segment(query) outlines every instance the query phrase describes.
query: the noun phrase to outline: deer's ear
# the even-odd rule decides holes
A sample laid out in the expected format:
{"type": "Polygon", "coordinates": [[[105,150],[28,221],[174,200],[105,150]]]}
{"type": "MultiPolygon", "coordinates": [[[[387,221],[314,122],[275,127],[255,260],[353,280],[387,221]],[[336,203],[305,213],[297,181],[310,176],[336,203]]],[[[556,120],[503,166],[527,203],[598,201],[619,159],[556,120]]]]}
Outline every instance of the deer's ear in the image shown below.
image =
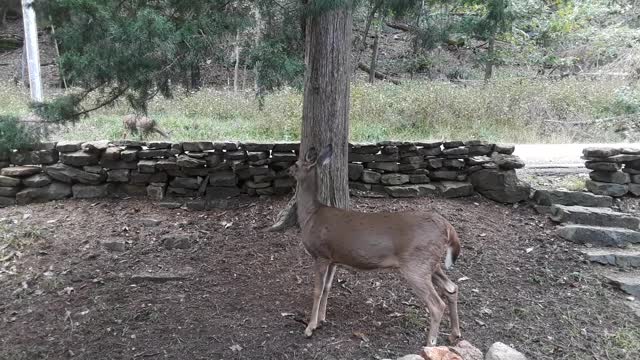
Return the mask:
{"type": "Polygon", "coordinates": [[[312,147],[308,150],[307,151],[305,157],[305,161],[311,163],[315,163],[318,157],[318,154],[316,149],[314,148],[316,147],[312,147]]]}
{"type": "Polygon", "coordinates": [[[318,163],[321,165],[325,165],[329,163],[331,159],[333,150],[332,144],[328,144],[330,145],[325,146],[318,157],[318,163]]]}

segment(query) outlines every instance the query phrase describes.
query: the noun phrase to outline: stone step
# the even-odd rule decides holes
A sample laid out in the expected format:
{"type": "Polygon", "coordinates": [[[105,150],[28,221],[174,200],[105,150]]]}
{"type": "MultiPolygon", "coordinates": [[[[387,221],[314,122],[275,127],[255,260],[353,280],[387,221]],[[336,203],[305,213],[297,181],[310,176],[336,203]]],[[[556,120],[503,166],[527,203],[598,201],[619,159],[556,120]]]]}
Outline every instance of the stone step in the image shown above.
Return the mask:
{"type": "Polygon", "coordinates": [[[559,190],[536,190],[533,197],[534,200],[537,204],[545,206],[550,206],[555,204],[572,206],[575,205],[589,207],[611,207],[613,204],[613,197],[602,195],[596,195],[588,192],[559,190]]]}
{"type": "Polygon", "coordinates": [[[624,247],[633,244],[640,244],[640,232],[624,228],[607,227],[573,224],[569,224],[557,227],[557,234],[564,239],[580,244],[590,244],[597,247],[624,247]]]}
{"type": "Polygon", "coordinates": [[[622,290],[628,294],[633,296],[637,298],[640,297],[640,270],[629,271],[625,272],[608,270],[602,274],[608,281],[622,290]]]}
{"type": "Polygon", "coordinates": [[[634,216],[626,213],[617,212],[608,208],[560,205],[553,205],[551,208],[550,218],[556,222],[588,225],[625,228],[633,230],[640,230],[640,218],[634,216]]]}
{"type": "Polygon", "coordinates": [[[596,262],[605,265],[611,265],[621,267],[640,267],[640,245],[634,245],[624,249],[616,248],[584,248],[579,251],[584,254],[587,259],[592,262],[596,262]]]}

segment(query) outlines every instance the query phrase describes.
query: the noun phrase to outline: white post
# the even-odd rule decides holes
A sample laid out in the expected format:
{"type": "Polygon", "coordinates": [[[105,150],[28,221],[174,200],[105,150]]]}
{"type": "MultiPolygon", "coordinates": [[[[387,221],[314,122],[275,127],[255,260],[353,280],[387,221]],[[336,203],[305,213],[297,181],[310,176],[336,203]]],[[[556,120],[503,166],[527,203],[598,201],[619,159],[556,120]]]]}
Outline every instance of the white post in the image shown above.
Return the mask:
{"type": "Polygon", "coordinates": [[[33,6],[33,0],[21,0],[22,2],[24,29],[25,38],[24,37],[29,73],[29,79],[31,95],[32,100],[38,102],[43,102],[43,95],[40,71],[40,65],[36,19],[36,15],[33,6]]]}

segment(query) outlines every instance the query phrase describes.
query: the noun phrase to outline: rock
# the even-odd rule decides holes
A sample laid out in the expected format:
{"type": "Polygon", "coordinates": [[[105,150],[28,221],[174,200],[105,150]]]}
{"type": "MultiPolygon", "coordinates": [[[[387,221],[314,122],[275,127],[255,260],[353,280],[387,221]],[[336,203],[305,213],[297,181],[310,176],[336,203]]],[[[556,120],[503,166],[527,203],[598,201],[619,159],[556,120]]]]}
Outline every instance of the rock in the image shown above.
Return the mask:
{"type": "Polygon", "coordinates": [[[467,163],[470,165],[479,165],[490,162],[492,161],[490,157],[486,156],[474,156],[467,159],[467,163]]]}
{"type": "Polygon", "coordinates": [[[626,213],[616,212],[609,208],[600,208],[577,206],[553,205],[551,208],[551,213],[550,217],[553,221],[563,223],[569,223],[596,226],[601,226],[618,227],[630,229],[636,231],[640,229],[640,218],[634,216],[626,213]]]}
{"type": "Polygon", "coordinates": [[[27,187],[34,187],[34,188],[47,186],[48,185],[52,183],[52,179],[47,175],[42,173],[40,174],[33,175],[27,178],[23,179],[22,183],[27,187]]]}
{"type": "Polygon", "coordinates": [[[474,194],[473,186],[470,182],[466,182],[442,181],[437,185],[441,193],[444,197],[449,198],[463,197],[470,196],[474,194]]]}
{"type": "Polygon", "coordinates": [[[185,155],[178,155],[177,158],[176,162],[179,167],[190,168],[201,168],[205,167],[207,161],[198,159],[185,155]]]}
{"type": "Polygon", "coordinates": [[[590,178],[594,181],[608,183],[622,184],[626,184],[630,182],[630,178],[629,174],[619,171],[613,172],[609,172],[593,171],[589,173],[590,178]]]}
{"type": "Polygon", "coordinates": [[[391,154],[382,154],[374,155],[373,162],[397,162],[401,159],[398,153],[393,153],[391,154]]]}
{"type": "Polygon", "coordinates": [[[267,152],[272,150],[274,145],[274,144],[251,143],[244,143],[243,142],[242,147],[249,152],[267,152]]]}
{"type": "Polygon", "coordinates": [[[597,171],[611,172],[615,172],[620,170],[621,168],[621,164],[617,163],[607,162],[587,161],[585,164],[585,168],[597,171]]]}
{"type": "Polygon", "coordinates": [[[202,179],[198,178],[179,177],[175,177],[170,183],[170,187],[171,186],[175,188],[180,188],[191,189],[195,190],[199,189],[202,179]]]}
{"type": "Polygon", "coordinates": [[[443,142],[442,144],[445,149],[455,148],[464,146],[464,142],[462,141],[450,141],[446,142],[443,142]]]}
{"type": "Polygon", "coordinates": [[[380,151],[380,147],[378,145],[374,144],[350,144],[349,147],[349,152],[353,153],[362,154],[376,154],[380,151]]]}
{"type": "Polygon", "coordinates": [[[438,194],[438,190],[434,185],[428,184],[424,184],[420,185],[410,185],[388,186],[384,187],[385,192],[391,196],[396,198],[417,197],[422,196],[433,195],[438,194]]]}
{"type": "Polygon", "coordinates": [[[620,149],[607,147],[587,147],[589,148],[584,148],[582,152],[584,157],[597,157],[606,158],[620,154],[620,149]]]}
{"type": "Polygon", "coordinates": [[[352,162],[361,163],[373,162],[375,157],[375,155],[370,153],[351,153],[351,151],[348,155],[348,159],[349,163],[354,163],[352,162]]]}
{"type": "Polygon", "coordinates": [[[267,188],[271,186],[271,182],[257,183],[256,183],[252,181],[248,181],[244,184],[249,188],[256,189],[260,189],[267,188]]]}
{"type": "Polygon", "coordinates": [[[442,168],[444,163],[443,159],[437,158],[430,158],[432,159],[427,159],[427,167],[430,169],[437,169],[442,168]]]}
{"type": "Polygon", "coordinates": [[[210,175],[209,183],[213,186],[221,186],[236,187],[238,180],[236,176],[233,172],[229,171],[219,171],[221,172],[216,172],[210,175]]]}
{"type": "Polygon", "coordinates": [[[462,357],[463,360],[484,360],[483,353],[477,348],[465,340],[461,340],[456,346],[452,348],[453,351],[462,357]]]}
{"type": "Polygon", "coordinates": [[[138,164],[136,163],[138,162],[128,162],[123,160],[117,161],[111,161],[103,159],[101,159],[99,163],[101,167],[105,168],[106,169],[128,169],[133,170],[137,169],[138,164]]]}
{"type": "Polygon", "coordinates": [[[426,148],[421,148],[417,150],[417,153],[421,156],[437,156],[441,154],[442,152],[441,148],[439,147],[428,148],[424,147],[426,148]]]}
{"type": "Polygon", "coordinates": [[[139,219],[140,224],[145,227],[155,227],[159,226],[162,222],[162,221],[157,219],[151,218],[143,218],[139,219]]]}
{"type": "Polygon", "coordinates": [[[209,186],[206,190],[206,196],[207,200],[216,199],[223,199],[240,195],[240,189],[237,187],[229,187],[213,186],[209,186]]]}
{"type": "Polygon", "coordinates": [[[442,146],[442,142],[416,142],[415,144],[416,146],[420,146],[426,148],[439,148],[442,146]]]}
{"type": "Polygon", "coordinates": [[[299,152],[300,150],[300,143],[295,143],[292,142],[288,143],[275,143],[273,147],[273,152],[293,152],[291,151],[299,152]]]}
{"type": "Polygon", "coordinates": [[[492,144],[487,144],[471,145],[467,144],[469,148],[469,156],[487,155],[491,154],[494,150],[494,145],[492,144]]]}
{"type": "Polygon", "coordinates": [[[248,152],[247,155],[247,160],[250,161],[254,162],[268,159],[269,157],[269,153],[267,152],[248,152]]]}
{"type": "Polygon", "coordinates": [[[124,252],[126,249],[125,242],[123,241],[118,240],[114,241],[104,241],[102,242],[102,246],[107,250],[115,252],[124,252]]]}
{"type": "Polygon", "coordinates": [[[3,187],[15,187],[20,185],[21,181],[20,179],[12,177],[4,176],[0,176],[0,186],[3,187]]]}
{"type": "Polygon", "coordinates": [[[591,192],[597,195],[603,195],[608,196],[619,197],[623,196],[628,192],[629,188],[627,185],[601,182],[591,180],[587,180],[585,183],[586,188],[591,192]]]}
{"type": "Polygon", "coordinates": [[[56,150],[62,153],[70,152],[74,152],[77,151],[81,149],[82,142],[76,141],[61,141],[56,144],[56,150]]]}
{"type": "Polygon", "coordinates": [[[147,143],[147,147],[150,149],[170,149],[172,144],[173,143],[162,141],[152,141],[147,143]]]}
{"type": "Polygon", "coordinates": [[[505,344],[500,342],[496,342],[490,347],[486,355],[485,360],[526,360],[526,357],[521,353],[505,344]]]}
{"type": "Polygon", "coordinates": [[[105,140],[101,140],[99,141],[94,141],[86,142],[81,145],[81,149],[87,152],[91,153],[95,153],[99,154],[104,151],[109,147],[109,141],[105,140]]]}
{"type": "Polygon", "coordinates": [[[120,157],[122,161],[127,162],[134,162],[138,160],[137,153],[138,155],[139,150],[135,149],[126,149],[120,152],[120,157]]]}
{"type": "Polygon", "coordinates": [[[191,241],[187,235],[179,235],[172,234],[162,237],[161,241],[164,247],[169,250],[176,249],[187,249],[191,247],[191,241]]]}
{"type": "Polygon", "coordinates": [[[430,182],[430,181],[429,177],[425,174],[412,174],[410,175],[409,176],[409,182],[413,184],[425,184],[430,182]]]}
{"type": "Polygon", "coordinates": [[[523,161],[519,157],[515,155],[507,155],[495,152],[491,155],[491,159],[500,169],[504,169],[506,170],[523,168],[525,165],[523,161]]]}
{"type": "Polygon", "coordinates": [[[224,153],[224,159],[229,160],[245,160],[247,157],[244,151],[242,150],[240,151],[228,151],[224,153]]]}
{"type": "Polygon", "coordinates": [[[355,164],[349,163],[348,166],[348,176],[350,180],[354,181],[359,179],[362,174],[364,168],[363,165],[359,164],[355,164]]]}
{"type": "Polygon", "coordinates": [[[558,190],[536,190],[532,199],[539,205],[550,206],[554,204],[567,205],[577,205],[589,207],[611,207],[613,204],[613,200],[610,196],[598,195],[586,192],[558,190]]]}
{"type": "Polygon", "coordinates": [[[111,144],[115,146],[124,147],[131,149],[141,149],[144,145],[145,147],[146,143],[142,141],[132,140],[115,140],[117,141],[112,141],[111,144]]]}
{"type": "Polygon", "coordinates": [[[456,180],[459,174],[461,174],[457,171],[451,170],[438,170],[430,172],[429,176],[431,180],[456,180]]]}
{"type": "Polygon", "coordinates": [[[283,153],[275,152],[275,149],[271,157],[271,161],[274,162],[280,162],[293,163],[297,161],[298,160],[298,156],[294,153],[293,152],[287,153],[283,153]]]}
{"type": "Polygon", "coordinates": [[[530,194],[530,185],[519,180],[514,170],[498,170],[484,169],[475,172],[470,175],[470,180],[475,191],[492,200],[505,203],[516,203],[528,199],[530,194]]]}
{"type": "Polygon", "coordinates": [[[465,156],[469,154],[469,148],[463,146],[452,148],[446,148],[446,145],[445,148],[442,152],[442,154],[446,157],[452,157],[465,156]]]}
{"type": "Polygon", "coordinates": [[[118,182],[125,183],[129,181],[130,170],[124,169],[120,169],[122,170],[111,170],[107,172],[107,182],[118,182]]]}
{"type": "Polygon", "coordinates": [[[126,196],[124,197],[133,196],[146,196],[146,186],[142,185],[132,184],[119,183],[117,184],[111,184],[113,185],[112,189],[111,194],[115,196],[126,196]]]}
{"type": "Polygon", "coordinates": [[[628,187],[629,192],[635,196],[640,196],[640,184],[634,183],[633,184],[629,184],[628,187]]]}
{"type": "Polygon", "coordinates": [[[111,161],[116,161],[121,159],[121,149],[117,147],[110,147],[106,149],[102,155],[102,159],[108,160],[111,161]]]}
{"type": "Polygon", "coordinates": [[[397,359],[398,360],[424,360],[424,358],[422,356],[418,355],[406,355],[402,357],[397,359]]]}
{"type": "Polygon", "coordinates": [[[154,183],[165,183],[168,181],[168,177],[167,173],[163,172],[159,172],[154,174],[144,174],[137,171],[131,171],[130,176],[130,183],[138,185],[154,183]]]}
{"type": "Polygon", "coordinates": [[[403,163],[399,164],[398,169],[399,172],[406,173],[412,173],[416,170],[418,170],[422,168],[425,168],[426,163],[422,162],[420,163],[409,164],[403,163]]]}
{"type": "Polygon", "coordinates": [[[369,170],[363,170],[362,175],[362,182],[369,184],[375,184],[380,182],[381,178],[381,174],[377,172],[369,170]]]}
{"type": "Polygon", "coordinates": [[[381,177],[381,183],[387,185],[401,185],[409,182],[409,176],[410,175],[390,173],[392,174],[383,174],[381,177]]]}
{"type": "Polygon", "coordinates": [[[62,153],[60,157],[60,161],[64,164],[74,166],[82,166],[95,165],[99,163],[99,154],[95,153],[90,153],[83,151],[75,151],[77,152],[66,153],[62,153]]]}
{"type": "Polygon", "coordinates": [[[72,186],[73,198],[83,199],[100,198],[108,197],[110,194],[110,184],[96,185],[92,185],[76,184],[72,186]]]}
{"type": "Polygon", "coordinates": [[[443,162],[444,167],[452,169],[460,169],[464,168],[465,164],[465,162],[461,160],[457,159],[445,159],[443,162]]]}
{"type": "Polygon", "coordinates": [[[427,347],[423,348],[421,355],[424,360],[464,360],[460,356],[455,353],[445,346],[440,346],[438,347],[427,347]]]}
{"type": "Polygon", "coordinates": [[[0,197],[13,197],[20,191],[20,187],[0,187],[0,197]]]}
{"type": "Polygon", "coordinates": [[[105,180],[105,175],[91,173],[66,165],[59,163],[45,168],[46,173],[53,179],[66,183],[76,183],[76,182],[93,185],[101,183],[105,180]]]}
{"type": "Polygon", "coordinates": [[[349,182],[349,189],[361,191],[370,191],[371,189],[371,185],[358,182],[349,182]]]}
{"type": "Polygon", "coordinates": [[[16,205],[16,198],[12,197],[0,197],[0,208],[16,205]]]}
{"type": "MultiPolygon", "coordinates": [[[[606,161],[610,162],[625,163],[632,162],[640,160],[640,155],[631,155],[619,154],[621,155],[617,155],[606,158],[606,161]]],[[[591,160],[590,158],[586,158],[587,160],[591,160]]]]}
{"type": "Polygon", "coordinates": [[[625,167],[622,170],[622,171],[631,175],[640,175],[640,170],[628,167],[625,163],[625,167]]]}
{"type": "Polygon", "coordinates": [[[26,177],[37,174],[42,172],[42,168],[37,166],[16,166],[4,168],[0,170],[0,175],[4,176],[13,177],[26,177]]]}
{"type": "Polygon", "coordinates": [[[612,283],[628,294],[636,297],[640,297],[640,271],[618,272],[610,271],[604,274],[607,279],[612,283]]]}
{"type": "Polygon", "coordinates": [[[146,191],[149,198],[155,201],[161,201],[164,199],[166,188],[166,184],[162,183],[152,183],[147,187],[146,191]]]}
{"type": "Polygon", "coordinates": [[[603,265],[608,265],[622,267],[640,267],[640,247],[636,245],[625,249],[614,248],[610,247],[598,248],[587,248],[579,251],[590,261],[599,263],[603,265]]]}
{"type": "Polygon", "coordinates": [[[639,155],[640,153],[640,148],[630,148],[624,147],[620,149],[620,153],[622,154],[639,155]]]}
{"type": "Polygon", "coordinates": [[[366,168],[371,169],[381,170],[387,172],[395,172],[399,171],[399,167],[398,163],[394,162],[370,162],[366,164],[366,168]]]}
{"type": "Polygon", "coordinates": [[[625,168],[625,169],[634,170],[640,173],[640,160],[637,160],[633,161],[627,162],[624,164],[625,168]]]}
{"type": "Polygon", "coordinates": [[[159,162],[155,160],[140,160],[137,165],[137,170],[141,173],[149,173],[151,174],[156,172],[156,164],[159,162]]]}
{"type": "Polygon", "coordinates": [[[145,150],[141,150],[137,153],[137,157],[140,159],[157,159],[171,157],[172,155],[168,150],[164,149],[149,149],[145,150]]]}
{"type": "Polygon", "coordinates": [[[214,147],[212,142],[204,141],[197,141],[195,142],[183,142],[182,145],[183,150],[185,151],[202,152],[210,150],[214,150],[214,147]]]}
{"type": "Polygon", "coordinates": [[[54,182],[53,184],[38,188],[28,188],[16,194],[16,201],[18,205],[23,205],[35,202],[44,202],[54,200],[60,200],[71,196],[72,194],[71,186],[62,183],[54,182]]]}
{"type": "Polygon", "coordinates": [[[588,244],[599,247],[623,247],[632,244],[640,244],[640,232],[634,231],[629,229],[612,227],[608,226],[604,227],[599,226],[581,225],[570,224],[561,226],[557,228],[557,234],[564,239],[571,241],[578,244],[588,244]]]}
{"type": "Polygon", "coordinates": [[[399,154],[399,150],[397,146],[393,145],[387,145],[389,146],[384,146],[382,147],[380,152],[383,154],[389,155],[394,154],[399,154]]]}
{"type": "Polygon", "coordinates": [[[495,152],[501,153],[502,154],[511,155],[513,154],[515,150],[515,146],[510,144],[509,145],[505,144],[496,144],[494,148],[495,152]]]}

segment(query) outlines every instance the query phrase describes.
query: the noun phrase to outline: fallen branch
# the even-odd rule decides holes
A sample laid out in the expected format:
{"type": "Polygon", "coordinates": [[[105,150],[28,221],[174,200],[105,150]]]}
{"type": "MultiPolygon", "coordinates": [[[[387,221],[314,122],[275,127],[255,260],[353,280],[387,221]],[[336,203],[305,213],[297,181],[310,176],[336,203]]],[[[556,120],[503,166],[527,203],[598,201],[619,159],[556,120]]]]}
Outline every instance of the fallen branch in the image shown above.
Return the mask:
{"type": "MultiPolygon", "coordinates": [[[[402,81],[393,78],[390,76],[380,72],[376,71],[374,72],[376,78],[382,80],[387,80],[391,82],[396,85],[400,85],[402,81]]],[[[359,63],[357,67],[367,73],[371,72],[370,67],[363,63],[359,63]]]]}
{"type": "Polygon", "coordinates": [[[406,24],[398,23],[386,22],[385,24],[389,27],[393,28],[394,29],[405,31],[407,31],[407,32],[416,30],[416,28],[412,26],[406,24]]]}

